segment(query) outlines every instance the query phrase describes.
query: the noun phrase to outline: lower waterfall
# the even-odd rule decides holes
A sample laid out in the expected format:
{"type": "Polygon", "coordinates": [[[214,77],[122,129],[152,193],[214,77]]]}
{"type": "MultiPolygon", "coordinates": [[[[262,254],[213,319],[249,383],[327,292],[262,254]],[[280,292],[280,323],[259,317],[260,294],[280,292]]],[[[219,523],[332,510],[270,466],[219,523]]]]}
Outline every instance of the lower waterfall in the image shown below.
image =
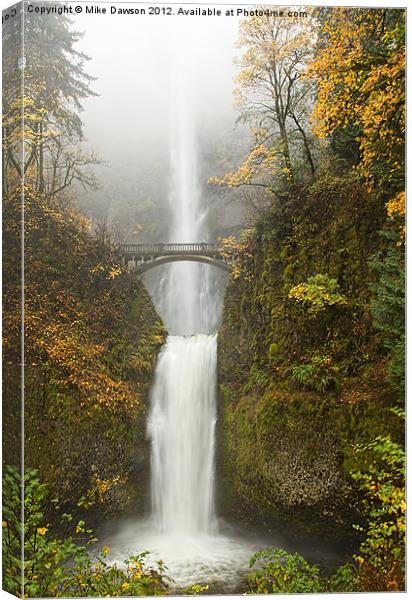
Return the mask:
{"type": "Polygon", "coordinates": [[[152,519],[159,532],[165,534],[187,534],[192,535],[216,532],[217,527],[214,506],[214,434],[216,418],[216,335],[196,335],[192,336],[169,336],[158,360],[151,395],[151,411],[148,422],[148,432],[152,448],[151,471],[152,519]]]}
{"type": "Polygon", "coordinates": [[[119,563],[129,555],[146,549],[151,553],[148,562],[164,561],[173,580],[178,588],[197,583],[209,583],[223,586],[234,585],[246,568],[250,557],[256,548],[252,542],[234,536],[227,525],[219,526],[215,511],[215,451],[217,334],[197,334],[184,336],[170,335],[158,358],[151,394],[151,407],[147,427],[148,437],[151,443],[151,515],[147,520],[130,522],[124,525],[116,536],[109,540],[113,560],[119,563]]]}

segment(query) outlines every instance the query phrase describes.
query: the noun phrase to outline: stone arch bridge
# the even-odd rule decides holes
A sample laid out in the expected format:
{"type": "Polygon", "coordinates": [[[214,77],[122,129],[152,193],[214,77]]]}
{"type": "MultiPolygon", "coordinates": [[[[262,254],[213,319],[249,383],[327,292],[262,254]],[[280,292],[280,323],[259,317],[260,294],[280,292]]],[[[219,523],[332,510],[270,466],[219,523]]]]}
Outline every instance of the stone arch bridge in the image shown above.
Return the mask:
{"type": "Polygon", "coordinates": [[[131,267],[136,274],[140,275],[155,267],[172,262],[181,261],[193,261],[211,265],[229,272],[231,271],[231,266],[221,252],[219,245],[215,243],[176,243],[174,244],[126,244],[120,246],[120,251],[124,265],[131,267]]]}

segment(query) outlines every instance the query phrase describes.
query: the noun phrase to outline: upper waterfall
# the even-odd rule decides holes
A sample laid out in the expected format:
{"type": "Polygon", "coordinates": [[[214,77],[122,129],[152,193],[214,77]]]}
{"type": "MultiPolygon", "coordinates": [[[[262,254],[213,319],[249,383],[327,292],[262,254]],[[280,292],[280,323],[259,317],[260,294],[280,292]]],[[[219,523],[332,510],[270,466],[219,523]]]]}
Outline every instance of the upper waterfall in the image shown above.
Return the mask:
{"type": "MultiPolygon", "coordinates": [[[[170,162],[171,172],[169,196],[170,225],[168,242],[175,243],[205,242],[212,241],[207,221],[207,207],[202,202],[199,180],[199,163],[196,120],[194,101],[193,78],[194,65],[189,54],[177,54],[175,65],[170,78],[171,96],[170,162]]],[[[183,262],[171,265],[165,273],[160,285],[159,298],[159,310],[169,331],[174,335],[210,334],[217,330],[221,310],[219,296],[217,292],[217,276],[213,269],[204,264],[183,262]]]]}

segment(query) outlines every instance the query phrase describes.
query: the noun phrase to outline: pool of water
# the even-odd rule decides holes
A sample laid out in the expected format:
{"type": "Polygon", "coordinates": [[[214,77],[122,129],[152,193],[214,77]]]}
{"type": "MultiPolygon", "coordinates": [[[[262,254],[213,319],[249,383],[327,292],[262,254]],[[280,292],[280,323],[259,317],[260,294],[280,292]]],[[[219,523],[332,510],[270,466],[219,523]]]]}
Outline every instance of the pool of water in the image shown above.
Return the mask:
{"type": "Polygon", "coordinates": [[[146,561],[147,565],[156,568],[157,560],[162,560],[167,568],[166,574],[173,579],[173,587],[179,590],[194,584],[209,584],[209,593],[240,593],[246,590],[245,580],[249,571],[249,561],[255,552],[268,546],[282,548],[290,552],[299,552],[308,560],[325,568],[337,566],[350,558],[350,551],[340,543],[307,536],[298,538],[294,534],[293,539],[285,532],[261,532],[241,530],[220,519],[217,534],[203,534],[195,536],[176,532],[167,535],[159,533],[150,519],[138,521],[133,519],[127,519],[118,522],[114,528],[107,526],[101,530],[99,540],[110,547],[109,559],[120,567],[128,557],[143,551],[151,552],[146,561]]]}

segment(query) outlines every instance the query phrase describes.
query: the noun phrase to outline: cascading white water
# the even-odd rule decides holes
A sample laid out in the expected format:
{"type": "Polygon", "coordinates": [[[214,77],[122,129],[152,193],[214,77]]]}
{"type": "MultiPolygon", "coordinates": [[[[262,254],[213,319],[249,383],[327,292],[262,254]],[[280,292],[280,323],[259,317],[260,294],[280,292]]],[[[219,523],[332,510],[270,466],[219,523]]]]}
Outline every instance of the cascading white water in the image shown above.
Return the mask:
{"type": "MultiPolygon", "coordinates": [[[[211,333],[216,326],[219,313],[216,299],[211,292],[213,277],[209,267],[193,262],[173,263],[166,272],[162,284],[161,311],[168,328],[174,335],[169,337],[158,360],[151,397],[151,411],[148,423],[148,432],[152,446],[152,471],[151,484],[153,522],[163,534],[177,532],[194,535],[216,531],[214,508],[214,431],[216,416],[216,334],[211,333]]],[[[190,93],[190,70],[185,59],[184,63],[177,61],[177,71],[173,77],[171,151],[172,185],[169,198],[171,215],[170,241],[185,243],[207,241],[204,213],[201,209],[198,182],[194,114],[190,93]]]]}
{"type": "MultiPolygon", "coordinates": [[[[171,78],[171,127],[170,138],[171,186],[169,194],[170,223],[169,242],[174,243],[210,242],[210,233],[207,226],[207,207],[202,206],[198,177],[198,156],[196,140],[195,108],[193,104],[193,92],[191,85],[195,65],[191,64],[190,55],[176,56],[176,61],[171,78]]],[[[195,262],[177,262],[171,264],[166,271],[161,283],[158,303],[160,312],[170,333],[177,335],[191,335],[199,333],[210,334],[217,330],[220,314],[219,298],[216,293],[216,275],[210,267],[195,262]]]]}
{"type": "Polygon", "coordinates": [[[187,337],[170,336],[158,360],[155,381],[152,393],[152,408],[148,425],[149,434],[152,441],[152,493],[153,521],[161,533],[172,535],[193,535],[216,532],[216,522],[214,511],[214,432],[216,416],[215,387],[216,383],[216,335],[196,335],[187,337]]]}

